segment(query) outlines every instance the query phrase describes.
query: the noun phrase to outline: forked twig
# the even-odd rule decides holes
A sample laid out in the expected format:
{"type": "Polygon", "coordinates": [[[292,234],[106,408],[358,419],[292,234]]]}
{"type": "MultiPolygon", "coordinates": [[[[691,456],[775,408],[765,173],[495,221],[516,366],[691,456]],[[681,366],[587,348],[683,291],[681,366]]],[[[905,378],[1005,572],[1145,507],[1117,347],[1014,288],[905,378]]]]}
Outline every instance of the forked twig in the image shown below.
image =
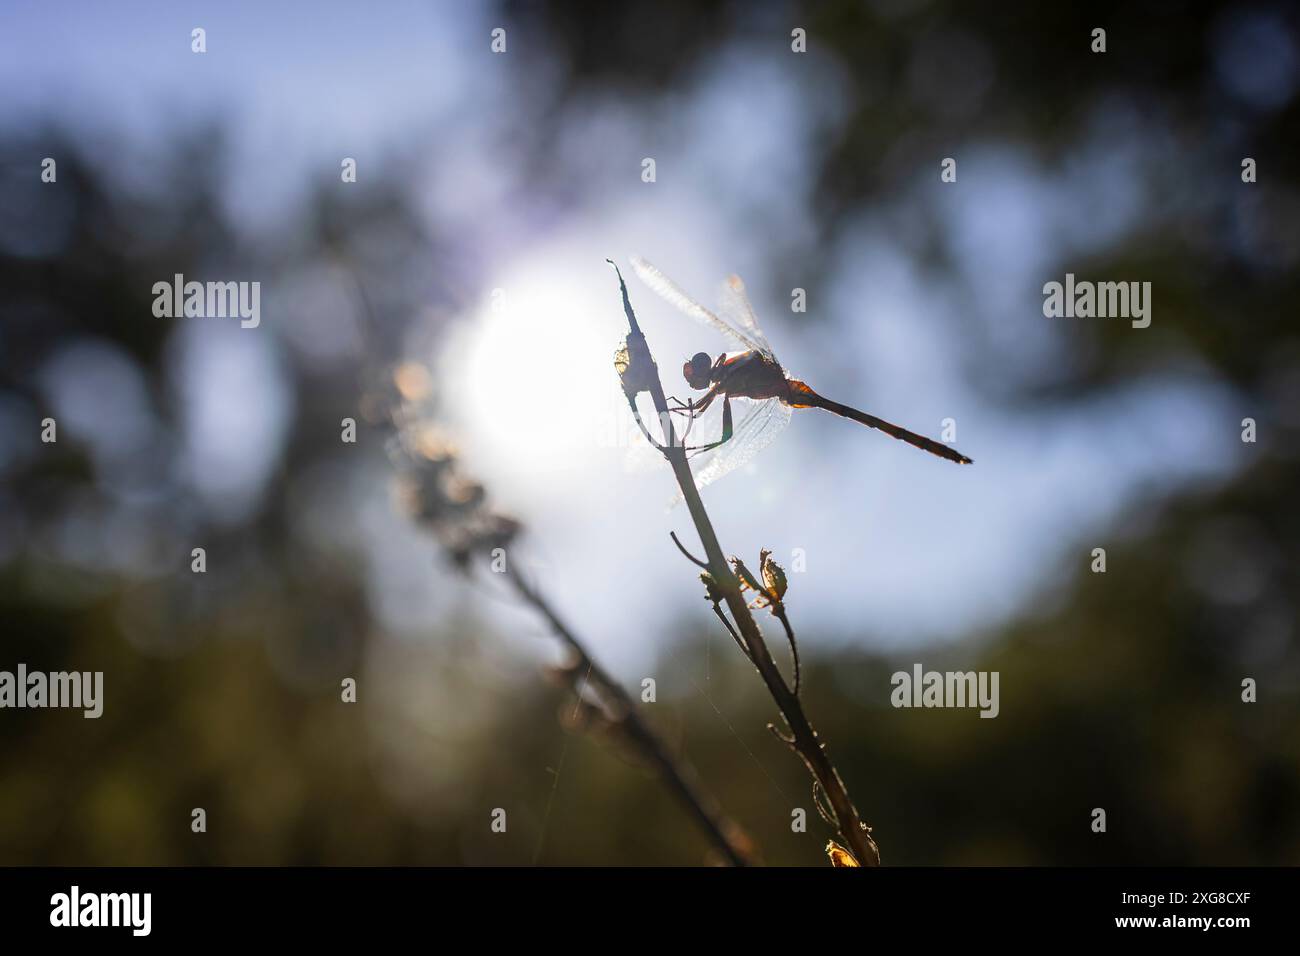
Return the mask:
{"type": "Polygon", "coordinates": [[[684,556],[693,563],[699,567],[707,571],[709,567],[707,563],[699,559],[690,553],[679,540],[674,531],[670,531],[670,537],[684,556]]]}

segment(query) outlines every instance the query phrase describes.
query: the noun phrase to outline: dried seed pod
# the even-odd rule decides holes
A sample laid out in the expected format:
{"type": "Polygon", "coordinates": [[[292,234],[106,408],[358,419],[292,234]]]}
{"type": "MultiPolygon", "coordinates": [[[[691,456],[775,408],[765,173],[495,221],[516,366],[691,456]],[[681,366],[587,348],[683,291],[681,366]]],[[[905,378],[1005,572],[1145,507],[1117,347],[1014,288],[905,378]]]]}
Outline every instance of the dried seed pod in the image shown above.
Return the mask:
{"type": "Polygon", "coordinates": [[[740,589],[742,593],[747,590],[762,591],[763,589],[758,580],[743,562],[740,558],[733,556],[730,560],[740,582],[740,589]]]}
{"type": "Polygon", "coordinates": [[[825,850],[830,860],[833,867],[860,867],[860,863],[853,856],[849,851],[832,840],[828,842],[825,850]]]}
{"type": "Polygon", "coordinates": [[[624,391],[630,401],[643,392],[650,391],[656,375],[655,367],[643,340],[639,342],[630,342],[625,338],[624,343],[615,351],[614,364],[624,391]]]}
{"type": "Polygon", "coordinates": [[[788,586],[785,570],[771,558],[771,551],[763,550],[760,555],[761,567],[761,573],[766,587],[776,604],[782,601],[788,586]]]}

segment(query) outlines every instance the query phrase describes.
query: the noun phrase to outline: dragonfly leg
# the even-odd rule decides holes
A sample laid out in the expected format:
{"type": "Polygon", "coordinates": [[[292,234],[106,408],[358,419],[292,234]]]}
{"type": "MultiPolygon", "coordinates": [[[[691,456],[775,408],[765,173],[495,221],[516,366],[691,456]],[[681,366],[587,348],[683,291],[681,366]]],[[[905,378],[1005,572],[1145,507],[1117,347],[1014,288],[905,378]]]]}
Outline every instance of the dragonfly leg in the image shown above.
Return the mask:
{"type": "Polygon", "coordinates": [[[669,410],[681,414],[688,414],[692,417],[697,417],[709,407],[719,392],[719,385],[714,385],[701,399],[697,404],[692,401],[685,402],[674,396],[670,396],[668,400],[677,404],[669,410]]]}
{"type": "MultiPolygon", "coordinates": [[[[723,405],[723,413],[722,434],[718,441],[703,445],[686,447],[685,451],[689,454],[696,454],[716,448],[724,444],[733,437],[733,421],[729,395],[724,394],[723,405]]],[[[710,400],[715,393],[711,392],[706,397],[706,401],[710,400]]],[[[696,406],[696,414],[705,403],[701,402],[701,406],[696,406]]]]}
{"type": "Polygon", "coordinates": [[[687,417],[685,427],[681,436],[681,444],[685,446],[691,432],[695,423],[698,420],[692,404],[689,400],[684,410],[687,417]]]}
{"type": "Polygon", "coordinates": [[[694,416],[693,404],[689,402],[684,402],[676,396],[668,396],[667,401],[669,404],[669,410],[673,413],[694,416]]]}

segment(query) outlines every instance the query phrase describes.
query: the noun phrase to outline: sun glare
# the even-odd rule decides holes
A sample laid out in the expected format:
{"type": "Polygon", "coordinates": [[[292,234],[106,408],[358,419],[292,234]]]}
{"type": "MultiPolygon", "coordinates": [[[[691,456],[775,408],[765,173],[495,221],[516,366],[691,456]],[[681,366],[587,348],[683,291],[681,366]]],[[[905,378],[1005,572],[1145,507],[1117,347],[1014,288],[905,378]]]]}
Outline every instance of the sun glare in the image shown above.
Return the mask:
{"type": "Polygon", "coordinates": [[[606,321],[611,302],[594,302],[583,291],[591,278],[524,274],[491,290],[474,314],[459,330],[445,356],[448,411],[458,419],[466,444],[524,471],[564,471],[584,466],[617,416],[619,395],[612,363],[620,332],[615,324],[606,321]]]}

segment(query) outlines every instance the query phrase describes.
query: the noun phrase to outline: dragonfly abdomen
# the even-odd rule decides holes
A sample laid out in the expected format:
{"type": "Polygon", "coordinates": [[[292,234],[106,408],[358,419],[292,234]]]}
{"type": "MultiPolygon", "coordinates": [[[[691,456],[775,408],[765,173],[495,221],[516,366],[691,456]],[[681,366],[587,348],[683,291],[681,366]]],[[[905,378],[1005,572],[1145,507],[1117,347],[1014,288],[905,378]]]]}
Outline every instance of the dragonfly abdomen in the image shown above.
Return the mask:
{"type": "Polygon", "coordinates": [[[794,407],[812,407],[821,408],[864,425],[881,431],[912,446],[958,464],[972,464],[973,460],[946,445],[854,408],[823,397],[802,381],[791,379],[787,382],[788,394],[787,403],[794,407]]]}

